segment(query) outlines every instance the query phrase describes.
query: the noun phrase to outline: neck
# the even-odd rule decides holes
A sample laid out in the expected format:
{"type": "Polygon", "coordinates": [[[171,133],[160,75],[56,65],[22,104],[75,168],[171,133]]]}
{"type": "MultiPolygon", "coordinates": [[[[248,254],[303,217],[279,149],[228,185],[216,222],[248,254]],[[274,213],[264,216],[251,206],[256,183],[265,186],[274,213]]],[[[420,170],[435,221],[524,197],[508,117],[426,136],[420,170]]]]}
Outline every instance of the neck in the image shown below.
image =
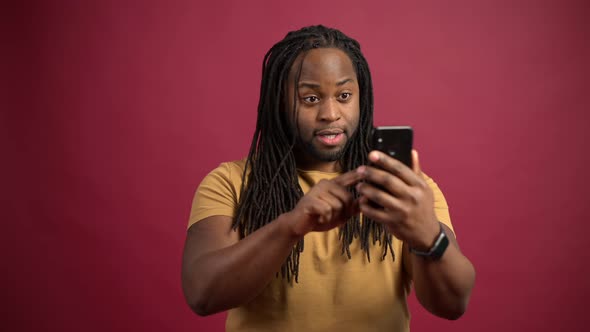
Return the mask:
{"type": "Polygon", "coordinates": [[[297,168],[308,171],[318,171],[330,173],[336,173],[342,171],[342,167],[339,161],[320,161],[301,154],[295,153],[296,164],[297,168]]]}

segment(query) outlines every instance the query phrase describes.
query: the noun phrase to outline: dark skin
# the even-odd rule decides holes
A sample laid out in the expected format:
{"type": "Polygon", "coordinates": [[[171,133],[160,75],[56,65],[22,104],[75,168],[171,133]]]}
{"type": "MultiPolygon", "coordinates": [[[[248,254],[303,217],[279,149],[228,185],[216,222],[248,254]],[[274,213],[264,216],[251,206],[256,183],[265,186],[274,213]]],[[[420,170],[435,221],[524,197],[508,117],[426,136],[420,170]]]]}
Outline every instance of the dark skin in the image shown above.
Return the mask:
{"type": "MultiPolygon", "coordinates": [[[[311,188],[291,211],[285,212],[272,222],[240,240],[237,233],[231,229],[232,219],[226,216],[210,216],[191,226],[187,234],[182,265],[182,285],[187,302],[198,315],[207,315],[243,305],[256,297],[275,276],[295,244],[307,233],[327,231],[339,226],[359,211],[385,225],[394,235],[405,243],[403,257],[406,266],[413,278],[417,297],[424,307],[436,315],[450,319],[458,318],[465,310],[473,285],[475,273],[472,264],[461,253],[452,232],[447,228],[451,243],[441,259],[435,262],[420,258],[409,253],[407,243],[421,250],[429,249],[440,230],[434,212],[432,191],[422,178],[417,154],[414,153],[414,170],[374,150],[369,157],[376,167],[364,166],[329,180],[323,180],[311,188]],[[354,200],[347,188],[357,185],[361,199],[354,200]],[[383,206],[382,210],[373,209],[368,203],[369,199],[383,206]],[[384,190],[377,190],[376,185],[382,186],[384,190]]],[[[344,52],[336,49],[314,49],[308,53],[303,62],[300,82],[306,82],[298,87],[298,122],[301,132],[302,145],[296,147],[296,161],[299,167],[330,172],[341,170],[337,160],[329,160],[334,151],[342,147],[358,125],[358,82],[351,62],[344,52]]],[[[289,78],[288,91],[294,91],[293,80],[289,78]]]]}
{"type": "Polygon", "coordinates": [[[357,189],[362,196],[359,200],[360,209],[363,214],[385,225],[391,233],[404,242],[403,259],[406,269],[412,275],[417,298],[423,307],[435,315],[449,319],[457,319],[465,312],[475,280],[475,271],[471,263],[461,252],[453,232],[446,225],[442,224],[449,239],[450,243],[440,260],[434,261],[414,255],[409,252],[409,245],[421,251],[429,251],[439,233],[441,224],[436,218],[433,207],[434,203],[433,192],[423,178],[419,162],[418,153],[414,150],[412,154],[414,168],[412,170],[402,163],[378,151],[372,151],[368,157],[376,167],[362,166],[357,169],[366,182],[357,184],[357,189]],[[376,208],[368,202],[372,200],[384,208],[376,208]],[[382,190],[370,184],[380,185],[382,190]]]}
{"type": "MultiPolygon", "coordinates": [[[[337,49],[327,48],[312,50],[298,57],[290,72],[287,89],[287,100],[292,102],[295,97],[297,104],[298,144],[293,148],[298,168],[309,170],[318,170],[328,172],[337,172],[341,170],[338,155],[344,148],[347,142],[357,129],[359,120],[359,87],[355,71],[349,58],[345,53],[337,49]],[[296,69],[304,59],[297,88],[295,89],[293,82],[297,74],[296,69]]],[[[295,112],[290,110],[291,116],[295,112]]]]}
{"type": "Polygon", "coordinates": [[[358,211],[358,204],[346,188],[360,182],[362,174],[352,171],[332,179],[320,181],[301,199],[293,210],[283,214],[273,221],[240,241],[237,232],[231,230],[232,218],[225,216],[214,216],[205,218],[189,228],[185,245],[182,267],[182,282],[184,293],[191,308],[199,315],[206,315],[226,310],[247,303],[259,294],[275,275],[291,251],[296,242],[306,234],[313,231],[325,231],[338,227],[358,211]]]}

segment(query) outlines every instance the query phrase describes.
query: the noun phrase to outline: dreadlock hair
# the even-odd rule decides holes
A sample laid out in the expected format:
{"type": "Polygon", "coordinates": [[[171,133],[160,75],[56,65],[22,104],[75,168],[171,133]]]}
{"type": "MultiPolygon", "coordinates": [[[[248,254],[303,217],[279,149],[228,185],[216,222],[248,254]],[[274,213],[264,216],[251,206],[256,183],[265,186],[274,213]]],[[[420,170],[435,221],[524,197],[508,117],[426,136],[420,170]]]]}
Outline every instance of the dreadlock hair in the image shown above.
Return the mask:
{"type": "MultiPolygon", "coordinates": [[[[240,197],[232,227],[238,230],[241,239],[274,220],[281,214],[292,210],[304,194],[298,182],[298,174],[293,150],[296,142],[296,137],[285,109],[287,95],[286,84],[292,67],[297,57],[314,48],[337,48],[346,53],[350,59],[356,72],[360,95],[360,112],[358,128],[351,137],[340,158],[341,167],[345,172],[368,163],[369,138],[373,125],[373,94],[371,77],[367,62],[362,53],[358,42],[337,30],[318,25],[290,32],[267,52],[263,60],[261,85],[256,126],[242,178],[240,197]]],[[[360,238],[361,248],[370,262],[369,244],[379,242],[383,249],[381,259],[385,258],[388,248],[394,260],[392,237],[380,224],[368,218],[360,218],[357,214],[340,227],[339,236],[342,246],[342,253],[351,258],[350,245],[355,238],[360,238]]],[[[300,253],[304,250],[304,242],[302,238],[294,247],[281,268],[281,276],[290,282],[294,279],[298,281],[300,253]]],[[[301,65],[295,77],[295,89],[296,91],[301,70],[301,65]]],[[[349,189],[355,198],[359,196],[354,187],[349,189]]],[[[297,120],[296,106],[294,116],[297,120]]],[[[294,107],[297,100],[293,100],[294,107]]],[[[294,99],[298,98],[295,92],[294,99]]]]}

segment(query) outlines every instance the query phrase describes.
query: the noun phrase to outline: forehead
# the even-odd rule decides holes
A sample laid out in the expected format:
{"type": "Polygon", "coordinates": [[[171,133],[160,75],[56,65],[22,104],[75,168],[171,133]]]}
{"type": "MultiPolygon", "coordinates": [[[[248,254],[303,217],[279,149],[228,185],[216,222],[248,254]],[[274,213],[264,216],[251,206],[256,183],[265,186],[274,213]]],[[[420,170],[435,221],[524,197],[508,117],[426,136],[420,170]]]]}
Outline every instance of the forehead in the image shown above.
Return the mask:
{"type": "Polygon", "coordinates": [[[300,81],[307,80],[317,80],[333,78],[339,79],[345,77],[356,78],[356,74],[351,60],[345,52],[336,48],[317,48],[301,54],[298,57],[291,68],[289,81],[292,82],[301,67],[300,81]]]}

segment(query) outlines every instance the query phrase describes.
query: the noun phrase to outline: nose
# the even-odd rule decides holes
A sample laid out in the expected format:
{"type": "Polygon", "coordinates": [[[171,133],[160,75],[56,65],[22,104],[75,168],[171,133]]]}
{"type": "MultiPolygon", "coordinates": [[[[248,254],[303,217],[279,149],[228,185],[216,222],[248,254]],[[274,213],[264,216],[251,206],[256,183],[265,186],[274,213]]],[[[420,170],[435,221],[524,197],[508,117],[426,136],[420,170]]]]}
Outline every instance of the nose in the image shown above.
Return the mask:
{"type": "Polygon", "coordinates": [[[341,113],[340,109],[341,105],[338,101],[333,98],[329,98],[324,100],[322,104],[320,105],[320,109],[318,115],[318,119],[321,121],[332,122],[336,121],[341,118],[341,113]]]}

